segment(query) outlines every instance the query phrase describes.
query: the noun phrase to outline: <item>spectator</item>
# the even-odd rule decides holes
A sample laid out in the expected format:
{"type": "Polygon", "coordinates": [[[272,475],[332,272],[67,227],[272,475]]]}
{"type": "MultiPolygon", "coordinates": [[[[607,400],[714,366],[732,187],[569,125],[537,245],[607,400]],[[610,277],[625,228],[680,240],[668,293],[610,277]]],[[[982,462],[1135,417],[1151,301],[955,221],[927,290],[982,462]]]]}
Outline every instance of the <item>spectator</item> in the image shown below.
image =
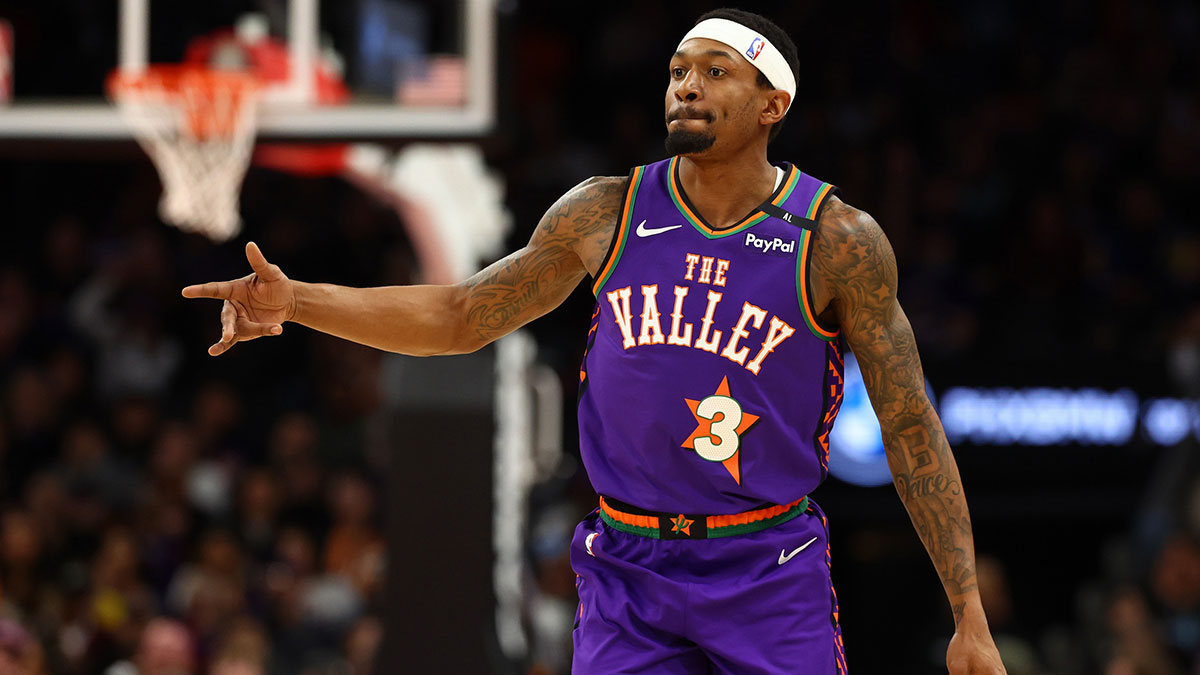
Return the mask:
{"type": "Polygon", "coordinates": [[[242,614],[248,601],[244,555],[236,540],[228,531],[221,529],[210,529],[201,536],[193,562],[180,567],[172,580],[167,593],[167,608],[176,615],[184,618],[192,629],[200,647],[206,653],[214,647],[218,637],[231,621],[242,614]]]}
{"type": "Polygon", "coordinates": [[[182,348],[178,340],[166,333],[161,322],[162,307],[155,299],[134,287],[123,288],[124,280],[108,275],[98,275],[81,288],[71,302],[71,315],[77,329],[94,340],[98,347],[97,379],[98,393],[105,398],[134,394],[154,396],[165,394],[181,364],[182,348]]]}
{"type": "Polygon", "coordinates": [[[243,477],[239,488],[238,511],[238,523],[240,539],[256,562],[263,563],[269,561],[276,537],[282,496],[278,479],[275,474],[262,467],[248,468],[243,477]]]}
{"type": "Polygon", "coordinates": [[[369,597],[382,589],[385,551],[383,538],[375,524],[374,495],[372,487],[362,476],[354,473],[341,473],[333,479],[329,492],[330,511],[333,515],[333,527],[326,540],[324,566],[326,573],[343,576],[352,583],[362,598],[369,597]]]}
{"type": "Polygon", "coordinates": [[[140,578],[138,565],[140,558],[137,541],[129,530],[116,525],[105,533],[100,549],[93,562],[91,573],[91,592],[88,601],[88,623],[94,630],[91,650],[99,655],[98,662],[110,662],[121,655],[135,650],[142,629],[156,612],[156,603],[149,589],[140,578]]]}
{"type": "Polygon", "coordinates": [[[33,519],[24,510],[12,509],[0,514],[0,586],[3,590],[4,613],[20,617],[28,617],[35,613],[47,582],[42,567],[42,539],[33,519]]]}
{"type": "Polygon", "coordinates": [[[232,622],[220,639],[210,670],[211,675],[265,675],[270,659],[270,643],[269,638],[262,626],[257,621],[243,615],[232,622]]]}
{"type": "Polygon", "coordinates": [[[18,623],[12,619],[0,618],[0,672],[4,675],[47,675],[48,673],[42,649],[35,638],[18,623]]]}
{"type": "Polygon", "coordinates": [[[1190,536],[1179,534],[1167,540],[1160,551],[1152,572],[1152,588],[1157,605],[1162,608],[1166,641],[1180,662],[1192,664],[1200,652],[1200,548],[1190,536]]]}
{"type": "Polygon", "coordinates": [[[1124,670],[1151,675],[1181,675],[1183,671],[1174,663],[1143,595],[1135,589],[1125,589],[1115,593],[1108,608],[1107,621],[1111,638],[1110,648],[1111,655],[1105,667],[1106,671],[1120,672],[1124,670]]]}
{"type": "Polygon", "coordinates": [[[144,542],[145,565],[149,581],[159,595],[163,596],[178,567],[183,564],[188,554],[188,539],[196,528],[194,513],[187,500],[185,480],[194,463],[197,451],[190,426],[180,422],[166,424],[156,439],[148,464],[148,475],[143,477],[143,485],[139,495],[141,507],[138,514],[139,530],[144,542]]]}
{"type": "Polygon", "coordinates": [[[15,498],[21,487],[34,472],[46,466],[55,456],[54,448],[59,444],[60,415],[48,381],[41,369],[27,364],[18,369],[12,376],[7,385],[3,401],[8,422],[8,447],[5,459],[6,464],[3,479],[6,494],[15,498]]]}
{"type": "Polygon", "coordinates": [[[1041,671],[1036,649],[1022,629],[1014,609],[1008,574],[1003,564],[995,556],[979,555],[976,560],[978,586],[981,598],[996,644],[1009,675],[1039,675],[1041,671]]]}
{"type": "Polygon", "coordinates": [[[348,633],[345,642],[346,657],[352,669],[350,675],[375,675],[374,663],[384,636],[384,629],[382,623],[376,616],[364,616],[357,621],[348,633]]]}
{"type": "Polygon", "coordinates": [[[108,437],[100,427],[85,418],[78,420],[67,428],[60,453],[60,460],[55,469],[68,493],[79,499],[92,501],[97,512],[96,519],[101,522],[107,513],[114,511],[123,512],[133,508],[140,483],[140,477],[128,464],[113,457],[108,437]]]}
{"type": "Polygon", "coordinates": [[[310,416],[300,413],[291,413],[282,417],[276,424],[271,434],[269,451],[272,468],[282,480],[283,506],[280,518],[286,522],[303,524],[314,539],[324,535],[328,520],[322,493],[322,468],[316,457],[318,435],[316,425],[310,416]]]}
{"type": "Polygon", "coordinates": [[[119,661],[106,670],[104,675],[193,675],[197,674],[195,649],[192,637],[186,626],[178,621],[164,618],[155,618],[148,623],[144,629],[135,655],[132,661],[119,661]]]}

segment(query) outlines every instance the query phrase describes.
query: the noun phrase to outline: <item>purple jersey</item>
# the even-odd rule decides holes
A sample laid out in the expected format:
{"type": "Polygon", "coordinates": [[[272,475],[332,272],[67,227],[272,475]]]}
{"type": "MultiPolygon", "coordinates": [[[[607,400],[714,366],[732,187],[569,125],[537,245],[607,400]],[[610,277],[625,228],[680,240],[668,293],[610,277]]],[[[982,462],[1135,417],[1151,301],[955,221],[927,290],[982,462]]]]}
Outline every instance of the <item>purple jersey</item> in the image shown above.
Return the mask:
{"type": "Polygon", "coordinates": [[[681,188],[678,157],[633,169],[629,179],[617,232],[593,287],[597,302],[580,376],[579,428],[582,458],[596,492],[646,509],[684,513],[732,514],[768,503],[788,504],[813,491],[827,475],[828,435],[842,399],[842,355],[838,332],[822,325],[813,312],[808,279],[809,257],[821,208],[836,189],[784,163],[784,178],[770,199],[731,228],[715,231],[698,214],[681,188]]]}

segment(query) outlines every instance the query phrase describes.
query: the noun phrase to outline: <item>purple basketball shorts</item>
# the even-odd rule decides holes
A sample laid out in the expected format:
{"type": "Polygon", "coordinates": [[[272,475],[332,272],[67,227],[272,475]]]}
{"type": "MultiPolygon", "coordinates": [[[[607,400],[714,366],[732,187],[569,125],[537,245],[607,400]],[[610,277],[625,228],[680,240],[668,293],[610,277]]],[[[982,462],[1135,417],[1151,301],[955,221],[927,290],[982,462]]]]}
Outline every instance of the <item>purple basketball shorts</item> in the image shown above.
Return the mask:
{"type": "Polygon", "coordinates": [[[620,531],[605,523],[595,510],[576,527],[570,550],[580,601],[574,631],[573,675],[614,675],[618,674],[845,675],[846,668],[834,590],[831,583],[827,525],[823,512],[810,500],[807,511],[789,521],[756,532],[720,538],[692,540],[661,540],[620,531]]]}

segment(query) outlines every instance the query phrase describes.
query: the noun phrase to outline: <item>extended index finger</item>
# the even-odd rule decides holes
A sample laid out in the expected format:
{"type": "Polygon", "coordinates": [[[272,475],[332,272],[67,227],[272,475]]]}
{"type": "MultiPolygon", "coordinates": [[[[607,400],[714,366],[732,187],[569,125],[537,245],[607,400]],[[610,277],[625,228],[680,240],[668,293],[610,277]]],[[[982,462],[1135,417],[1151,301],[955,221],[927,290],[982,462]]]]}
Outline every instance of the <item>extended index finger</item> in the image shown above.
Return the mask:
{"type": "Polygon", "coordinates": [[[235,282],[228,281],[222,282],[210,282],[202,284],[190,285],[182,289],[182,295],[186,298],[204,298],[227,299],[231,298],[235,282]]]}

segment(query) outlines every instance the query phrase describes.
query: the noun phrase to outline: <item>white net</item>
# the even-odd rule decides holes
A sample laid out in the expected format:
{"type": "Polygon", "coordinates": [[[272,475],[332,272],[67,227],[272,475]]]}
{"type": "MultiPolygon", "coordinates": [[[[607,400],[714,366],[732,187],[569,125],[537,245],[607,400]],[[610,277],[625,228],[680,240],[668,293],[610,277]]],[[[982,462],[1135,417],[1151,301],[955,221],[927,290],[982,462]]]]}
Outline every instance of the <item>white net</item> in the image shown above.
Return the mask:
{"type": "Polygon", "coordinates": [[[183,67],[156,66],[137,76],[116,75],[110,83],[110,90],[119,110],[130,125],[139,143],[154,162],[163,184],[163,192],[158,211],[163,220],[185,231],[200,233],[217,242],[227,241],[240,231],[239,192],[253,152],[256,123],[255,115],[258,89],[254,79],[244,74],[183,67]]]}

